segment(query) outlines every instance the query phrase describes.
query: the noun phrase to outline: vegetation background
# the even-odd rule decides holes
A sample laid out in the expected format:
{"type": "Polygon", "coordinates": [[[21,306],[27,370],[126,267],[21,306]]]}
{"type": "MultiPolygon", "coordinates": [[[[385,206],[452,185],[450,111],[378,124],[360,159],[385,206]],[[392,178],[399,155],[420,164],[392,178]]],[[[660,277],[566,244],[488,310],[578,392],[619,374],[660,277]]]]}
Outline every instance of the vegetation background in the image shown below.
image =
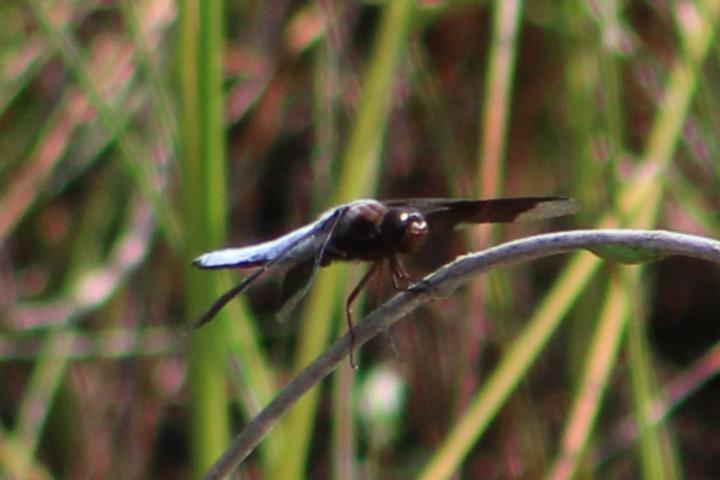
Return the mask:
{"type": "MultiPolygon", "coordinates": [[[[442,233],[407,264],[418,278],[461,253],[536,232],[573,227],[663,228],[717,237],[720,49],[715,39],[720,1],[457,1],[315,2],[5,0],[0,5],[0,434],[0,478],[194,478],[205,472],[239,430],[290,378],[344,331],[343,300],[365,268],[339,265],[323,270],[305,301],[287,323],[274,320],[277,281],[266,281],[226,307],[217,320],[195,333],[187,330],[192,319],[244,273],[195,271],[188,262],[204,250],[268,239],[305,223],[330,206],[359,197],[571,195],[584,204],[581,214],[551,222],[442,233]]],[[[716,375],[720,366],[720,270],[699,262],[675,257],[641,267],[611,264],[584,253],[509,269],[481,278],[467,290],[419,310],[391,331],[398,356],[381,337],[358,352],[360,370],[345,366],[301,401],[239,469],[243,478],[717,478],[720,474],[720,416],[716,375]]],[[[368,309],[393,293],[387,288],[367,299],[368,309]]]]}

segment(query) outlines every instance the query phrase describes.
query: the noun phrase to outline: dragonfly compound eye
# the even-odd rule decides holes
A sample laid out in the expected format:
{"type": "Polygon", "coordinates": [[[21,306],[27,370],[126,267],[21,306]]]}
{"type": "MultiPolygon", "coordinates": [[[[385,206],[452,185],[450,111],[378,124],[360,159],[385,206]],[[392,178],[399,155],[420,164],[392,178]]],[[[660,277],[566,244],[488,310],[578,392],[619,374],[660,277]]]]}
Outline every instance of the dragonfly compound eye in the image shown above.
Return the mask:
{"type": "Polygon", "coordinates": [[[424,217],[419,211],[406,209],[396,209],[398,210],[388,212],[383,221],[381,228],[383,235],[391,245],[394,250],[403,253],[407,253],[417,250],[425,239],[428,231],[428,226],[424,217]]]}

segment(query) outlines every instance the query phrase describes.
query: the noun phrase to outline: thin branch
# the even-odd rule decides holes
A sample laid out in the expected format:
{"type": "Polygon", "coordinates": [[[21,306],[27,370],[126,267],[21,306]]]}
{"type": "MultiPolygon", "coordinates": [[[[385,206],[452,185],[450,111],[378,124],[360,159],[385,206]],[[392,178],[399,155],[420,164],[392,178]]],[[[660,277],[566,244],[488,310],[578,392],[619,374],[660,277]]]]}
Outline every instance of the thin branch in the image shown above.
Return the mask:
{"type": "MultiPolygon", "coordinates": [[[[501,266],[516,264],[580,249],[601,250],[606,258],[616,255],[611,247],[623,247],[616,256],[624,258],[656,258],[673,255],[678,255],[701,259],[720,264],[720,242],[699,236],[656,230],[578,230],[534,236],[510,242],[482,251],[460,257],[429,275],[408,291],[400,293],[375,310],[354,328],[354,345],[359,347],[420,306],[435,298],[447,296],[474,276],[501,266]],[[639,250],[637,257],[632,256],[633,249],[639,250]]],[[[336,368],[348,353],[351,345],[350,336],[345,334],[282,389],[272,402],[259,413],[233,441],[228,449],[205,476],[206,480],[223,478],[230,474],[253,450],[282,416],[298,401],[301,396],[336,368]]]]}

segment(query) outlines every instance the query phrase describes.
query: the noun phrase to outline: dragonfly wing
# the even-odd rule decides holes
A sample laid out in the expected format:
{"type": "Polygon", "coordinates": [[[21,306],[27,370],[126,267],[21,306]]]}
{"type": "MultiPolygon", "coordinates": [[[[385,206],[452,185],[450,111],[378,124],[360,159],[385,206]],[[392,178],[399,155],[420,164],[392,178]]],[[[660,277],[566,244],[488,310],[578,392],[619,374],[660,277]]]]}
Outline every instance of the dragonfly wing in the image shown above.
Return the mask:
{"type": "MultiPolygon", "coordinates": [[[[275,265],[290,263],[293,274],[291,280],[292,285],[288,287],[292,291],[286,294],[290,298],[287,303],[289,307],[294,307],[308,290],[309,282],[314,272],[319,266],[325,250],[336,226],[347,208],[343,207],[328,212],[315,222],[287,234],[277,239],[247,247],[226,249],[206,253],[193,261],[193,265],[202,268],[232,268],[259,267],[239,284],[226,292],[205,311],[194,324],[194,328],[198,328],[208,322],[233,298],[244,290],[257,279],[275,265]],[[307,287],[302,288],[301,280],[306,280],[307,287]]],[[[282,311],[290,311],[284,307],[282,311]]]]}
{"type": "Polygon", "coordinates": [[[295,308],[304,297],[309,289],[318,266],[315,258],[310,258],[295,265],[288,270],[282,283],[280,298],[279,303],[281,307],[277,315],[280,320],[284,320],[295,308]]]}
{"type": "Polygon", "coordinates": [[[463,223],[503,223],[538,220],[572,214],[580,209],[578,202],[568,197],[550,196],[541,196],[537,197],[515,197],[479,200],[465,199],[441,199],[423,198],[403,200],[391,200],[383,202],[392,207],[413,207],[423,213],[430,224],[441,224],[447,226],[452,226],[463,223]]]}
{"type": "Polygon", "coordinates": [[[313,255],[296,264],[288,270],[283,281],[281,293],[281,308],[277,315],[281,320],[285,319],[305,296],[309,290],[316,271],[320,268],[326,250],[338,224],[342,219],[347,211],[347,205],[343,205],[322,216],[319,222],[321,224],[316,233],[316,244],[313,255]]]}

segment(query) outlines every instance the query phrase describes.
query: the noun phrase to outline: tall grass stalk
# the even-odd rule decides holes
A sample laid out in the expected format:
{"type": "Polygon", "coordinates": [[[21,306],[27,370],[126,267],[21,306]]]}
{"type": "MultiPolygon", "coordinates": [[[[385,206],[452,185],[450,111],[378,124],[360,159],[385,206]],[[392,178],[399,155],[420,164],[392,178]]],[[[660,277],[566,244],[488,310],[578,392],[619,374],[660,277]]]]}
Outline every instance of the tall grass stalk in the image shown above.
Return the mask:
{"type": "MultiPolygon", "coordinates": [[[[424,470],[421,478],[447,478],[457,470],[464,456],[483,433],[494,416],[545,345],[550,336],[599,266],[601,260],[580,254],[572,259],[528,324],[524,332],[515,342],[488,380],[485,386],[473,399],[466,415],[457,422],[424,470]]],[[[693,46],[688,51],[689,58],[678,59],[669,74],[663,102],[660,106],[643,155],[646,167],[635,182],[628,184],[619,194],[619,205],[632,227],[645,228],[651,227],[657,214],[662,186],[661,175],[668,167],[682,134],[682,128],[697,81],[693,65],[703,62],[714,37],[713,27],[720,12],[720,2],[706,2],[706,15],[700,28],[688,29],[681,32],[687,39],[685,44],[693,46]]],[[[644,436],[643,448],[657,452],[661,450],[658,436],[649,434],[644,436]]],[[[612,216],[606,216],[597,223],[601,227],[617,226],[618,220],[612,216]]],[[[644,458],[660,458],[658,453],[648,454],[644,458]]],[[[650,391],[649,387],[643,387],[643,391],[650,391]]]]}
{"type": "MultiPolygon", "coordinates": [[[[221,0],[202,2],[187,0],[180,3],[179,21],[178,62],[180,86],[180,159],[182,182],[184,230],[187,240],[187,253],[203,251],[224,241],[226,226],[225,130],[222,81],[223,29],[221,0]]],[[[189,379],[191,386],[192,461],[194,474],[197,478],[211,465],[229,439],[228,403],[220,345],[223,317],[190,335],[189,368],[189,379]]],[[[199,314],[221,291],[221,283],[216,276],[202,276],[186,267],[186,305],[191,319],[199,314]]]]}
{"type": "MultiPolygon", "coordinates": [[[[401,62],[401,54],[406,47],[414,2],[410,0],[392,0],[386,4],[378,30],[357,114],[340,167],[338,188],[333,197],[336,204],[371,194],[375,188],[380,162],[380,147],[384,138],[397,71],[401,62]]],[[[320,272],[304,312],[298,348],[294,363],[298,370],[320,354],[327,344],[332,326],[332,319],[342,319],[340,298],[346,294],[340,286],[345,285],[346,267],[336,266],[320,272]]],[[[286,427],[285,434],[294,440],[286,444],[282,463],[275,468],[269,478],[278,479],[299,479],[305,477],[304,470],[312,437],[311,432],[317,413],[318,389],[314,388],[302,399],[283,423],[286,427]]]]}
{"type": "MultiPolygon", "coordinates": [[[[178,61],[181,95],[180,139],[185,231],[188,240],[185,258],[191,258],[202,252],[225,244],[228,199],[226,191],[227,177],[225,142],[225,102],[223,90],[223,1],[185,2],[181,4],[178,52],[178,61]]],[[[199,330],[190,333],[190,380],[193,391],[192,424],[193,464],[196,475],[203,473],[218,456],[227,443],[230,426],[226,385],[228,371],[226,354],[236,358],[240,377],[234,382],[242,393],[239,408],[243,417],[251,416],[270,400],[275,387],[271,372],[261,351],[257,333],[244,303],[239,299],[226,306],[215,321],[199,330]]],[[[191,270],[188,264],[187,279],[187,302],[190,322],[231,286],[231,274],[213,274],[191,270]]],[[[283,435],[278,435],[261,448],[266,468],[270,469],[283,435]]]]}
{"type": "Polygon", "coordinates": [[[556,480],[573,478],[583,462],[585,450],[588,444],[609,383],[609,378],[617,361],[617,357],[630,312],[626,310],[631,302],[626,298],[629,294],[628,283],[620,276],[625,273],[616,269],[610,279],[607,301],[602,310],[586,357],[586,361],[575,398],[566,423],[559,451],[545,478],[556,480]]]}
{"type": "Polygon", "coordinates": [[[139,188],[151,203],[168,242],[179,252],[181,244],[178,220],[167,199],[161,195],[162,189],[161,173],[146,157],[143,150],[127,131],[121,115],[115,107],[103,97],[97,83],[89,74],[89,67],[82,59],[79,48],[72,38],[54,24],[49,17],[45,7],[39,0],[31,0],[30,4],[40,25],[53,46],[61,56],[67,67],[72,71],[85,94],[95,109],[100,119],[115,140],[125,166],[139,188]]]}

